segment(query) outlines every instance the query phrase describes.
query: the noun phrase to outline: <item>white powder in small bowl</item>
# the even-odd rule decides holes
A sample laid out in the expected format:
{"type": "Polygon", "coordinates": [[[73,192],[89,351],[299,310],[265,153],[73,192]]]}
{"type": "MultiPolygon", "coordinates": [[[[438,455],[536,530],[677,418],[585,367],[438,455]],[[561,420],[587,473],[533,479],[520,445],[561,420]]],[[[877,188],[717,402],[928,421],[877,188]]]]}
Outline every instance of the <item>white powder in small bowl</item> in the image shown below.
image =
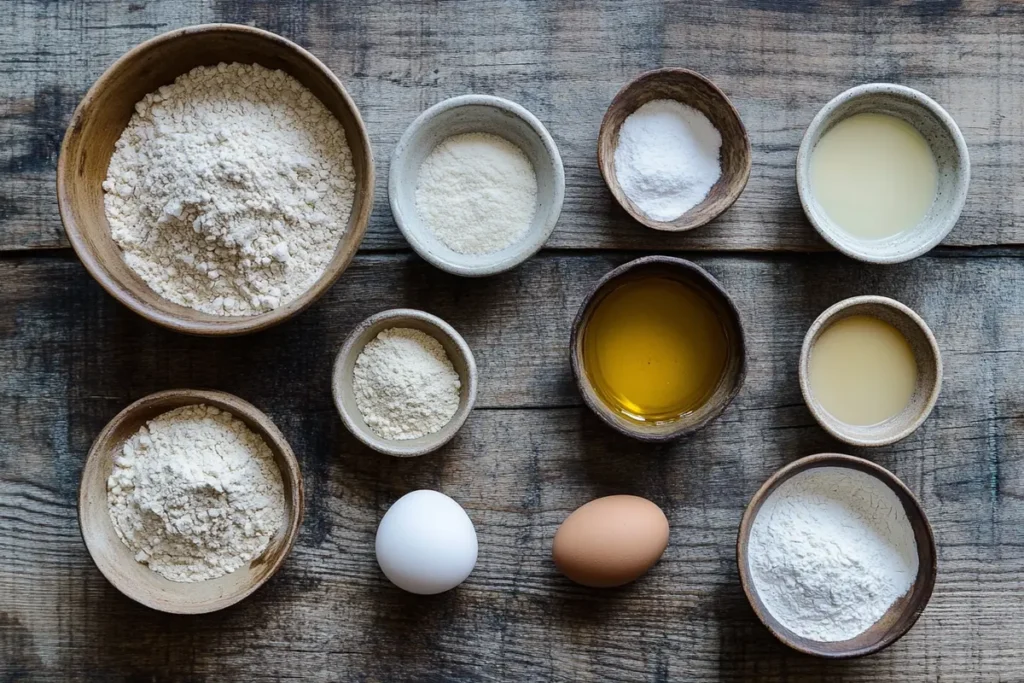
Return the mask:
{"type": "Polygon", "coordinates": [[[452,136],[438,144],[425,159],[419,169],[415,197],[417,211],[426,226],[442,243],[460,254],[484,255],[500,251],[520,240],[527,232],[534,218],[538,192],[536,173],[528,157],[515,145],[497,135],[476,132],[452,136]]]}
{"type": "Polygon", "coordinates": [[[703,200],[721,176],[720,153],[722,138],[720,133],[702,112],[674,100],[654,100],[641,106],[623,121],[614,155],[615,174],[621,188],[632,203],[650,219],[663,222],[677,219],[703,200]]]}
{"type": "Polygon", "coordinates": [[[460,400],[461,382],[458,374],[440,342],[420,330],[408,328],[391,328],[382,331],[363,348],[356,360],[353,372],[353,390],[357,407],[367,425],[380,437],[398,440],[413,439],[440,431],[457,412],[460,400]]]}

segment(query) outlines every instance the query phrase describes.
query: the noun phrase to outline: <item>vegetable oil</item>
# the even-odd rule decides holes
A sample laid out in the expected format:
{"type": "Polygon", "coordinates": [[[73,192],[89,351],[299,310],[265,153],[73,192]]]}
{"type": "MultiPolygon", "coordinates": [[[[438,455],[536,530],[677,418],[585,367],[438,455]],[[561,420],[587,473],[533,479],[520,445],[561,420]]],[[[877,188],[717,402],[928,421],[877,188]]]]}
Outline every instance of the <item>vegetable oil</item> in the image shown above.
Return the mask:
{"type": "Polygon", "coordinates": [[[727,333],[714,305],[697,289],[681,281],[661,276],[649,276],[626,281],[608,292],[597,304],[583,332],[583,363],[585,371],[601,400],[613,410],[637,421],[663,422],[673,420],[700,407],[710,398],[724,375],[729,353],[727,333]]]}

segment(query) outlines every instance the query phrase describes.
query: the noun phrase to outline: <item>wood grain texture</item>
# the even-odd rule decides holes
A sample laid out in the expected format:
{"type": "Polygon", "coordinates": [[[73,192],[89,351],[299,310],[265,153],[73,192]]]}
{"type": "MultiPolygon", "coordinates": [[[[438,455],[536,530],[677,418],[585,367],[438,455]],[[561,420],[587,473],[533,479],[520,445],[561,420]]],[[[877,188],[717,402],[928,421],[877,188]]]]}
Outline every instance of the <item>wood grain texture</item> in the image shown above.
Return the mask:
{"type": "Polygon", "coordinates": [[[1024,311],[1013,302],[1024,284],[1024,260],[997,250],[980,259],[942,251],[896,268],[864,266],[837,255],[689,256],[713,273],[738,301],[751,341],[747,384],[719,420],[689,441],[647,446],[615,434],[584,408],[571,382],[567,347],[572,316],[591,283],[628,254],[541,254],[511,273],[475,282],[450,277],[407,255],[362,255],[323,299],[288,325],[245,338],[218,340],[185,337],[148,324],[105,295],[68,252],[0,257],[0,297],[8,314],[0,318],[0,680],[279,680],[303,677],[322,680],[1011,681],[1024,679],[1019,633],[1024,606],[1020,568],[1024,555],[1024,311]],[[75,487],[88,445],[109,418],[128,402],[152,391],[190,384],[234,392],[268,413],[289,440],[301,462],[307,489],[307,514],[295,549],[278,575],[248,600],[221,613],[190,618],[158,614],[129,602],[105,582],[88,560],[75,520],[75,487]],[[789,652],[761,627],[742,596],[735,564],[734,540],[745,503],[770,472],[800,456],[828,449],[863,455],[897,473],[920,498],[936,531],[940,573],[933,599],[915,628],[891,649],[869,659],[829,664],[789,652]],[[936,410],[917,433],[896,445],[869,451],[841,447],[815,424],[800,399],[796,370],[803,333],[819,312],[840,298],[867,292],[889,295],[916,309],[933,327],[944,355],[947,379],[936,410]],[[330,401],[330,359],[351,327],[369,313],[401,303],[427,309],[454,324],[474,350],[482,373],[478,405],[461,433],[439,453],[400,461],[374,454],[345,432],[330,401]],[[624,589],[604,592],[576,587],[558,576],[549,560],[550,540],[563,517],[584,501],[609,493],[633,493],[652,499],[666,510],[672,528],[669,551],[646,578],[624,589]],[[390,586],[376,567],[372,550],[375,525],[392,501],[416,487],[442,489],[466,507],[479,532],[481,561],[465,585],[447,595],[418,599],[390,586]]]}
{"type": "Polygon", "coordinates": [[[73,0],[66,2],[6,0],[0,31],[0,232],[0,250],[65,246],[53,196],[54,171],[59,143],[71,111],[91,83],[121,54],[155,33],[211,20],[250,23],[294,39],[323,60],[344,82],[366,118],[378,165],[376,204],[365,245],[369,249],[405,248],[388,210],[385,188],[389,155],[402,132],[419,112],[446,97],[473,92],[501,95],[525,105],[548,126],[564,158],[567,187],[562,217],[548,245],[556,248],[824,250],[825,246],[802,215],[794,182],[796,152],[801,135],[817,110],[836,93],[865,81],[895,81],[924,91],[946,107],[962,128],[971,152],[973,177],[965,211],[945,244],[962,246],[1024,244],[1024,200],[1013,190],[1021,184],[1024,153],[1024,120],[1018,114],[1024,88],[1023,6],[994,0],[846,3],[819,0],[720,0],[550,2],[467,0],[461,2],[293,0],[73,0]],[[704,73],[730,96],[747,125],[753,147],[753,169],[746,192],[724,216],[690,234],[666,235],[643,229],[619,208],[603,184],[595,162],[598,125],[615,91],[639,72],[660,66],[682,66],[704,73]]]}

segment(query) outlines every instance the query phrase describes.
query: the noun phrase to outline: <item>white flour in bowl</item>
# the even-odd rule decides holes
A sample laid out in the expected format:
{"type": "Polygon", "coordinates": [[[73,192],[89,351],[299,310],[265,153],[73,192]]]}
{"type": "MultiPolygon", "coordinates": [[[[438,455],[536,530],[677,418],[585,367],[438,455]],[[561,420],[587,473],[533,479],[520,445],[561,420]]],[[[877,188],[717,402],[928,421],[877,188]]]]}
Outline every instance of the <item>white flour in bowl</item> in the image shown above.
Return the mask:
{"type": "Polygon", "coordinates": [[[270,311],[299,297],[323,274],[349,221],[356,181],[350,152],[342,125],[315,96],[291,76],[256,65],[222,64],[215,67],[198,67],[136,103],[136,111],[117,142],[103,186],[106,212],[114,241],[121,247],[126,264],[160,295],[176,303],[215,315],[250,315],[270,311]]]}
{"type": "Polygon", "coordinates": [[[108,510],[117,534],[139,561],[171,581],[186,582],[209,580],[234,571],[261,554],[285,519],[286,502],[281,474],[264,439],[228,413],[212,406],[192,405],[172,410],[149,421],[125,443],[108,480],[108,510]]]}
{"type": "Polygon", "coordinates": [[[895,601],[908,592],[916,578],[919,564],[915,534],[900,500],[884,482],[869,474],[846,467],[821,467],[805,470],[786,481],[770,494],[756,515],[749,537],[748,553],[751,578],[765,608],[787,628],[802,637],[821,642],[836,642],[854,638],[878,621],[895,601]]]}

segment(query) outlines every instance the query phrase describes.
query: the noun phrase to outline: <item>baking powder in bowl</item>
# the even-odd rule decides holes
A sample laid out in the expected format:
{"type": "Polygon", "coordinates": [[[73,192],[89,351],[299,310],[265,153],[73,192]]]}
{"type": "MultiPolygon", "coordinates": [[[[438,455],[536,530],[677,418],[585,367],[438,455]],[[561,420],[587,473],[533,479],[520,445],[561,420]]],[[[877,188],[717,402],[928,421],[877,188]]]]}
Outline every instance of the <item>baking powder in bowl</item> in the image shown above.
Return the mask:
{"type": "Polygon", "coordinates": [[[703,113],[692,107],[673,100],[654,100],[644,104],[626,118],[620,127],[614,155],[615,175],[622,190],[633,204],[650,219],[663,222],[677,219],[704,199],[721,176],[720,153],[722,142],[721,134],[703,113]]]}
{"type": "Polygon", "coordinates": [[[909,591],[917,575],[919,561],[914,533],[900,500],[884,482],[866,473],[846,467],[821,467],[804,470],[786,481],[768,496],[755,518],[749,537],[748,560],[753,584],[766,610],[785,627],[801,637],[820,642],[836,642],[855,638],[879,620],[894,602],[909,591]]]}

